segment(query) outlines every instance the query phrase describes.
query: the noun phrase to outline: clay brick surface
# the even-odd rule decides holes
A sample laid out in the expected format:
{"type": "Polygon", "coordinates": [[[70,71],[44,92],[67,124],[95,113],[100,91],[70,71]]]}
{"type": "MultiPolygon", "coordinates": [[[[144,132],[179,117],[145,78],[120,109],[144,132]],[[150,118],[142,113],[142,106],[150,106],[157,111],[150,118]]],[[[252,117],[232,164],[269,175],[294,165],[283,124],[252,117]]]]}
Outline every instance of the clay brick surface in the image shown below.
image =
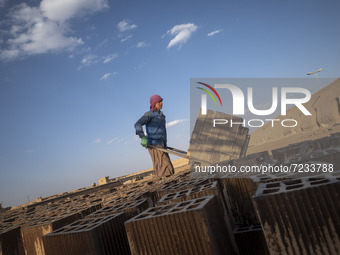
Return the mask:
{"type": "Polygon", "coordinates": [[[260,184],[254,198],[255,207],[260,219],[266,240],[271,254],[340,254],[340,213],[340,178],[330,174],[325,174],[317,177],[301,178],[271,183],[264,183],[260,184]]]}
{"type": "Polygon", "coordinates": [[[217,198],[214,196],[209,196],[188,201],[151,208],[131,219],[125,223],[127,233],[132,254],[233,254],[233,249],[230,241],[227,235],[227,230],[219,207],[217,198]]]}
{"type": "Polygon", "coordinates": [[[45,254],[43,245],[42,240],[42,236],[51,232],[61,227],[69,224],[81,218],[81,214],[77,213],[72,214],[62,214],[57,216],[53,219],[50,218],[40,219],[36,222],[33,222],[32,225],[21,229],[21,233],[22,235],[25,252],[27,255],[34,254],[45,254]]]}
{"type": "Polygon", "coordinates": [[[126,216],[123,212],[119,214],[115,214],[101,218],[82,219],[46,235],[42,238],[44,244],[46,255],[80,255],[89,254],[93,255],[130,254],[126,233],[124,227],[124,223],[126,220],[126,216]]]}

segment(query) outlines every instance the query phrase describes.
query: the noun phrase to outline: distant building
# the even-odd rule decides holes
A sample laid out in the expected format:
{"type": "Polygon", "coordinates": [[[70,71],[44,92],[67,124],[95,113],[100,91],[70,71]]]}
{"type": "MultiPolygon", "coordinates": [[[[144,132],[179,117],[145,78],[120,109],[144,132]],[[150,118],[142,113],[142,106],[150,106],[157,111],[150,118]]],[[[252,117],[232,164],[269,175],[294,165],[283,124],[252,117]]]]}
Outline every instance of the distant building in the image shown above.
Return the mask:
{"type": "Polygon", "coordinates": [[[98,180],[98,185],[101,185],[109,183],[109,176],[105,177],[104,177],[98,180]]]}

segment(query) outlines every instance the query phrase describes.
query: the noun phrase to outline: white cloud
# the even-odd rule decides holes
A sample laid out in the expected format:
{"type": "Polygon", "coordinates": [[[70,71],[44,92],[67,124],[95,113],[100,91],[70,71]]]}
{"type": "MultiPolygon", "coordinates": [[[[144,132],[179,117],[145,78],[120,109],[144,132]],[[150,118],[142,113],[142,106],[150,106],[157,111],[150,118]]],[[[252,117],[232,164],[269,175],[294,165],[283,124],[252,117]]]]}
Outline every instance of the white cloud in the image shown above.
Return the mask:
{"type": "Polygon", "coordinates": [[[219,29],[221,30],[216,30],[207,34],[207,36],[210,36],[208,37],[213,36],[214,36],[214,35],[219,33],[223,31],[223,29],[219,29]]]}
{"type": "Polygon", "coordinates": [[[169,128],[179,124],[187,121],[187,119],[178,119],[180,120],[175,120],[170,122],[166,124],[166,127],[169,128]]]}
{"type": "Polygon", "coordinates": [[[105,80],[109,78],[112,74],[113,73],[107,73],[103,75],[100,79],[101,80],[105,80]]]}
{"type": "Polygon", "coordinates": [[[142,42],[138,42],[136,46],[138,48],[146,47],[147,45],[145,42],[141,41],[142,42]]]}
{"type": "Polygon", "coordinates": [[[130,24],[130,22],[126,20],[123,20],[119,22],[117,26],[118,29],[122,32],[123,32],[135,29],[136,27],[137,29],[137,25],[133,24],[130,24]]]}
{"type": "Polygon", "coordinates": [[[112,139],[107,142],[106,144],[112,144],[112,143],[121,141],[121,138],[117,137],[116,137],[112,139]]]}
{"type": "Polygon", "coordinates": [[[0,59],[7,60],[15,59],[16,58],[20,55],[20,51],[17,49],[7,49],[9,50],[4,50],[1,52],[0,53],[0,59]]]}
{"type": "Polygon", "coordinates": [[[87,14],[92,13],[108,8],[107,0],[43,0],[40,4],[40,8],[44,16],[50,20],[62,22],[78,16],[82,16],[87,14]]]}
{"type": "Polygon", "coordinates": [[[100,79],[100,80],[104,80],[108,79],[111,75],[116,75],[119,73],[115,72],[111,72],[113,73],[107,73],[103,75],[100,79]]]}
{"type": "Polygon", "coordinates": [[[188,41],[192,34],[192,33],[196,31],[198,27],[195,25],[191,23],[187,23],[189,24],[183,24],[174,26],[172,29],[168,31],[168,34],[175,36],[169,43],[167,47],[168,48],[170,48],[176,45],[182,46],[180,45],[182,45],[188,41]]]}
{"type": "Polygon", "coordinates": [[[95,55],[91,54],[89,54],[84,57],[83,57],[81,61],[81,66],[80,64],[79,69],[85,67],[90,66],[90,65],[98,63],[99,59],[99,57],[95,55]]]}
{"type": "Polygon", "coordinates": [[[130,39],[131,37],[132,39],[132,35],[129,35],[127,36],[120,40],[122,41],[120,42],[124,42],[130,39]]]}
{"type": "Polygon", "coordinates": [[[19,57],[46,53],[51,52],[57,52],[63,50],[71,51],[84,43],[82,39],[70,35],[69,20],[80,16],[90,14],[108,8],[107,0],[42,0],[39,6],[32,7],[24,3],[14,6],[9,12],[9,18],[6,22],[12,25],[5,32],[8,38],[5,40],[3,48],[0,52],[0,59],[5,60],[12,60],[19,57]]]}
{"type": "Polygon", "coordinates": [[[92,142],[95,143],[100,143],[101,141],[100,137],[99,139],[98,137],[97,139],[92,142]]]}
{"type": "Polygon", "coordinates": [[[89,55],[84,56],[81,61],[79,68],[78,66],[78,70],[79,70],[83,68],[88,67],[92,65],[97,64],[101,62],[104,64],[106,64],[114,60],[118,55],[116,54],[112,54],[105,56],[101,57],[93,54],[87,54],[89,55]]]}
{"type": "Polygon", "coordinates": [[[103,63],[106,64],[111,62],[116,58],[119,56],[116,54],[111,54],[107,56],[104,56],[103,59],[103,63]]]}

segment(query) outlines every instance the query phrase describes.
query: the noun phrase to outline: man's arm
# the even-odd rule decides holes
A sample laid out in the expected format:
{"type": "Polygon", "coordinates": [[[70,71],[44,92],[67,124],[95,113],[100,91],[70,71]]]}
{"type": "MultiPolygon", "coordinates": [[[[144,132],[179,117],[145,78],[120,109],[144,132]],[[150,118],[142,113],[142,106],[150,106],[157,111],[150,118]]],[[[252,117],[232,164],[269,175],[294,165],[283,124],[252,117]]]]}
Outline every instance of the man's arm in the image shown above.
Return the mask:
{"type": "Polygon", "coordinates": [[[146,124],[150,121],[151,117],[149,113],[150,112],[146,112],[135,124],[134,126],[136,130],[136,134],[141,138],[144,136],[145,136],[142,126],[146,124]]]}

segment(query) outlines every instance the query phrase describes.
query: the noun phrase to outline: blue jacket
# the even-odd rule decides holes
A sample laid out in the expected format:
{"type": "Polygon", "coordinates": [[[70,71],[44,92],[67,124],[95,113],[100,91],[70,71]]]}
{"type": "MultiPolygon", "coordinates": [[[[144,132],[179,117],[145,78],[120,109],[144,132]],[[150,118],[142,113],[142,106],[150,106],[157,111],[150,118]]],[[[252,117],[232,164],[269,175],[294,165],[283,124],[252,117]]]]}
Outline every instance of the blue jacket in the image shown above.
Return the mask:
{"type": "Polygon", "coordinates": [[[138,137],[142,137],[145,135],[142,126],[146,124],[146,130],[148,138],[148,144],[153,145],[160,145],[165,147],[166,145],[167,140],[166,125],[165,116],[162,112],[158,113],[158,111],[156,111],[152,112],[151,110],[147,112],[135,123],[135,125],[134,126],[136,130],[136,134],[140,136],[138,137]]]}

